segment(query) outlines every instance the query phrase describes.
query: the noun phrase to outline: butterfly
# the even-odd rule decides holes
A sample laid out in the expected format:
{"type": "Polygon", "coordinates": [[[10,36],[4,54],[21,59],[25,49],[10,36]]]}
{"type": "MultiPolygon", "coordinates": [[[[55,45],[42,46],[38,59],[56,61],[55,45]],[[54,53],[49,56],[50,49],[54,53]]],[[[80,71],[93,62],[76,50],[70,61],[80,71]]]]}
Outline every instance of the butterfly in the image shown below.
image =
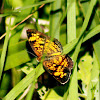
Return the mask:
{"type": "Polygon", "coordinates": [[[64,84],[68,82],[71,72],[71,70],[73,67],[73,62],[71,58],[67,55],[61,55],[63,51],[63,49],[61,43],[56,39],[54,38],[51,42],[51,38],[45,34],[36,30],[32,29],[28,29],[27,31],[28,41],[33,51],[37,57],[38,61],[41,61],[41,59],[43,56],[44,55],[45,55],[44,62],[43,60],[43,65],[46,71],[51,74],[54,78],[62,84],[64,84]]]}

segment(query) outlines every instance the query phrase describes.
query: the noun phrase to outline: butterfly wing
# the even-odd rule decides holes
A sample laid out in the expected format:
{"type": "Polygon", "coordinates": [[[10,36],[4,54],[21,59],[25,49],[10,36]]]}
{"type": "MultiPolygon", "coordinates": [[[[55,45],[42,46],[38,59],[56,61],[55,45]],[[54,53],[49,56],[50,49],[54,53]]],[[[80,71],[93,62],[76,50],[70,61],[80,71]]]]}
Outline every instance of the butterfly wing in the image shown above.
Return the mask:
{"type": "Polygon", "coordinates": [[[73,62],[71,58],[69,56],[65,55],[57,55],[55,56],[49,57],[44,60],[43,65],[44,67],[47,71],[48,72],[52,75],[53,75],[54,78],[62,84],[68,83],[67,82],[69,79],[71,72],[72,67],[73,69],[73,62]]]}
{"type": "Polygon", "coordinates": [[[52,41],[49,39],[51,38],[47,39],[46,40],[44,48],[44,54],[45,52],[47,56],[49,56],[60,55],[61,54],[63,49],[61,44],[58,40],[54,38],[54,40],[52,41]]]}
{"type": "Polygon", "coordinates": [[[30,45],[35,54],[39,57],[41,57],[43,53],[43,49],[45,44],[46,38],[46,36],[44,34],[33,29],[29,29],[27,30],[28,40],[30,45]]]}
{"type": "Polygon", "coordinates": [[[46,57],[47,56],[60,55],[62,52],[62,46],[60,42],[56,39],[55,38],[52,42],[50,39],[51,38],[46,35],[40,32],[33,29],[29,29],[27,30],[28,40],[30,45],[35,54],[39,57],[43,56],[44,53],[46,57]]]}

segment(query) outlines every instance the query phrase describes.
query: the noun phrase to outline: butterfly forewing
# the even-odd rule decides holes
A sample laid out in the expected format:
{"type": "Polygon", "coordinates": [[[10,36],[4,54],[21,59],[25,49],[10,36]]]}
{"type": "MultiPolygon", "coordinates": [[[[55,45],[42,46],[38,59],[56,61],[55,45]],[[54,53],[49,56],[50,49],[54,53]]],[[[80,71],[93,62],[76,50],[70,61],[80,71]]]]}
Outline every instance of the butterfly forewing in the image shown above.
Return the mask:
{"type": "Polygon", "coordinates": [[[45,45],[44,48],[44,54],[45,52],[47,56],[49,56],[60,55],[61,54],[63,49],[62,50],[62,45],[60,43],[57,39],[55,39],[52,41],[49,40],[51,39],[46,39],[45,45]]]}
{"type": "Polygon", "coordinates": [[[46,39],[46,36],[42,36],[44,35],[42,33],[37,31],[33,29],[29,29],[28,31],[27,29],[28,40],[31,47],[35,54],[39,57],[41,57],[42,56],[45,43],[46,39]]]}
{"type": "Polygon", "coordinates": [[[60,55],[62,52],[62,46],[60,42],[56,39],[55,38],[52,42],[50,39],[51,38],[46,35],[40,32],[33,29],[28,29],[27,32],[28,36],[28,40],[30,45],[32,49],[38,57],[41,57],[44,53],[46,57],[47,56],[60,55]]]}

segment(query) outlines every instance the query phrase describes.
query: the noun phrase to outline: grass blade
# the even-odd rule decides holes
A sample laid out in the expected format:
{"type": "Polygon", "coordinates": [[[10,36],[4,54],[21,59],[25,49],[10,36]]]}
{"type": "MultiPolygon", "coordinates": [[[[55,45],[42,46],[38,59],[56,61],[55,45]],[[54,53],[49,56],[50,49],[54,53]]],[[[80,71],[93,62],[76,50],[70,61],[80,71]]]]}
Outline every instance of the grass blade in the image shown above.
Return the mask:
{"type": "Polygon", "coordinates": [[[8,93],[3,99],[4,100],[13,100],[22,92],[23,92],[24,89],[31,83],[33,82],[31,81],[35,82],[35,81],[44,71],[44,70],[41,63],[36,67],[36,69],[31,72],[23,79],[8,93]]]}
{"type": "Polygon", "coordinates": [[[79,38],[80,38],[86,29],[89,22],[90,18],[92,14],[93,9],[96,4],[97,0],[91,0],[91,1],[88,8],[87,13],[85,17],[84,23],[83,23],[81,31],[79,38]]]}
{"type": "Polygon", "coordinates": [[[99,33],[100,33],[100,25],[98,25],[95,27],[87,34],[86,35],[83,40],[84,43],[86,41],[95,35],[99,33]]]}
{"type": "Polygon", "coordinates": [[[9,39],[10,27],[11,21],[11,17],[10,20],[7,32],[5,39],[3,48],[0,61],[0,81],[1,79],[2,73],[4,65],[6,54],[8,43],[9,39]]]}
{"type": "MultiPolygon", "coordinates": [[[[67,39],[68,43],[72,41],[72,40],[76,38],[76,14],[75,7],[76,9],[75,4],[76,3],[75,0],[69,0],[71,1],[67,0],[67,39]]],[[[69,99],[71,100],[75,99],[73,100],[77,100],[78,99],[78,95],[77,91],[78,93],[77,87],[78,89],[77,84],[77,67],[75,67],[73,76],[70,81],[69,92],[69,99]],[[74,86],[74,90],[73,92],[73,88],[74,86]]],[[[66,97],[67,93],[67,90],[64,95],[64,100],[67,100],[67,95],[66,97]]]]}
{"type": "Polygon", "coordinates": [[[50,30],[49,35],[50,33],[51,38],[55,38],[54,37],[59,40],[60,26],[59,21],[60,23],[61,13],[61,0],[58,0],[54,2],[51,4],[51,9],[50,22],[50,30]]]}
{"type": "Polygon", "coordinates": [[[75,0],[67,0],[67,7],[68,5],[67,10],[67,39],[68,43],[72,41],[72,40],[76,38],[76,17],[75,4],[76,6],[75,2],[76,4],[75,0]]]}
{"type": "Polygon", "coordinates": [[[10,15],[8,14],[0,14],[0,17],[4,17],[10,15]]]}
{"type": "Polygon", "coordinates": [[[16,12],[30,8],[38,6],[44,4],[54,2],[56,0],[46,0],[44,1],[43,1],[36,3],[35,4],[24,7],[18,8],[20,9],[17,9],[13,12],[16,12]]]}
{"type": "Polygon", "coordinates": [[[16,53],[9,56],[7,56],[6,64],[5,65],[5,69],[3,70],[7,70],[15,67],[24,63],[31,60],[30,59],[30,58],[27,52],[27,50],[23,50],[21,51],[20,51],[16,53]],[[13,58],[13,63],[12,61],[13,58]]]}
{"type": "Polygon", "coordinates": [[[26,97],[26,100],[32,100],[32,96],[35,88],[35,83],[37,82],[33,82],[30,90],[26,97]]]}
{"type": "Polygon", "coordinates": [[[100,39],[98,37],[99,40],[94,43],[93,46],[96,57],[99,65],[100,67],[100,39]]]}

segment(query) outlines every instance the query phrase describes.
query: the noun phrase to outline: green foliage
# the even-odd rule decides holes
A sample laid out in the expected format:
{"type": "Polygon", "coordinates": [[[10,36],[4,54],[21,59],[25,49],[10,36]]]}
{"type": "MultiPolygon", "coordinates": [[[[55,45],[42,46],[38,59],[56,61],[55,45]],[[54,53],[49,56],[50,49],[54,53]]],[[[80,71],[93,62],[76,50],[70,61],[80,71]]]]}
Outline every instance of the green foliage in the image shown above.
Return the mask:
{"type": "Polygon", "coordinates": [[[99,100],[99,82],[100,60],[100,39],[99,35],[100,31],[100,9],[99,5],[100,1],[98,0],[77,0],[79,1],[73,0],[37,0],[39,1],[33,0],[2,0],[2,4],[0,6],[1,10],[0,19],[1,17],[0,24],[0,80],[0,98],[4,100],[12,100],[16,99],[21,100],[33,100],[39,98],[43,100],[78,100],[78,98],[84,100],[99,100]],[[63,54],[69,54],[73,60],[74,64],[71,76],[69,82],[62,86],[59,86],[60,83],[58,83],[46,73],[44,69],[42,64],[42,60],[38,63],[27,41],[26,30],[29,29],[36,29],[47,34],[51,36],[51,39],[55,37],[60,41],[63,46],[63,54]]]}
{"type": "Polygon", "coordinates": [[[91,71],[92,67],[93,69],[93,63],[92,65],[93,61],[92,57],[88,54],[86,54],[82,57],[81,58],[79,64],[78,77],[78,79],[81,79],[84,84],[88,85],[90,81],[91,71]]]}

